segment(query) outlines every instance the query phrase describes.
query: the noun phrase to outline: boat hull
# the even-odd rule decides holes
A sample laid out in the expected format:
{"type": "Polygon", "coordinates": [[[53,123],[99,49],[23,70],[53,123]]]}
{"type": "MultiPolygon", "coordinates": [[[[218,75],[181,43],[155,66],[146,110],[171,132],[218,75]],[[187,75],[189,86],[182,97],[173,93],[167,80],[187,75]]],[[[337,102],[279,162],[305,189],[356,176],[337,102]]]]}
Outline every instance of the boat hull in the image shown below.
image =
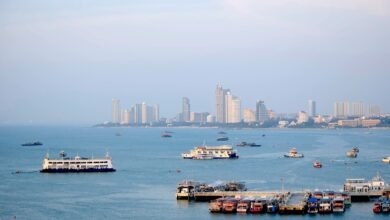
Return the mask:
{"type": "Polygon", "coordinates": [[[112,168],[100,169],[93,168],[89,168],[87,169],[43,169],[39,171],[42,173],[81,173],[98,172],[115,172],[116,170],[112,168]]]}

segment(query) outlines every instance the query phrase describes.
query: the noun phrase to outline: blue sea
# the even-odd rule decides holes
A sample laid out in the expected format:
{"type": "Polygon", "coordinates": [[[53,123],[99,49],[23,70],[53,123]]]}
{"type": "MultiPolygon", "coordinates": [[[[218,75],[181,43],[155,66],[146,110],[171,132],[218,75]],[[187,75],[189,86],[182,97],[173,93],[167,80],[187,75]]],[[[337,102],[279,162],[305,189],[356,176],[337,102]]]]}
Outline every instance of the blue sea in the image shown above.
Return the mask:
{"type": "Polygon", "coordinates": [[[365,203],[354,203],[344,214],[291,216],[271,215],[232,215],[212,214],[208,213],[208,204],[175,200],[176,184],[182,180],[188,179],[211,183],[222,180],[245,181],[248,189],[265,191],[282,190],[282,178],[285,190],[295,191],[320,189],[341,190],[345,178],[362,178],[371,179],[379,171],[384,179],[390,182],[390,165],[380,162],[381,158],[390,155],[390,130],[370,129],[319,130],[313,129],[244,129],[224,130],[229,138],[228,144],[236,144],[243,141],[260,143],[262,147],[237,148],[240,158],[236,160],[218,160],[202,161],[181,159],[180,154],[206,142],[209,145],[222,144],[215,141],[221,129],[205,128],[103,128],[68,126],[61,127],[57,126],[38,127],[27,126],[16,126],[12,127],[0,127],[0,219],[233,219],[277,219],[281,218],[302,219],[389,219],[390,215],[375,215],[372,211],[373,202],[365,203]],[[47,153],[55,158],[62,149],[70,156],[104,156],[107,151],[111,154],[117,173],[47,174],[39,173],[43,157],[47,153]],[[295,147],[306,156],[301,159],[288,159],[282,157],[291,147],[295,147]],[[358,146],[360,150],[359,156],[355,159],[346,158],[345,152],[354,146],[358,146]],[[45,145],[33,147],[22,147],[21,143],[40,140],[45,145]],[[323,164],[323,169],[314,169],[311,163],[315,160],[320,160],[323,164]],[[174,132],[172,138],[164,138],[160,136],[166,129],[174,132]],[[15,174],[18,169],[21,173],[15,174]]]}

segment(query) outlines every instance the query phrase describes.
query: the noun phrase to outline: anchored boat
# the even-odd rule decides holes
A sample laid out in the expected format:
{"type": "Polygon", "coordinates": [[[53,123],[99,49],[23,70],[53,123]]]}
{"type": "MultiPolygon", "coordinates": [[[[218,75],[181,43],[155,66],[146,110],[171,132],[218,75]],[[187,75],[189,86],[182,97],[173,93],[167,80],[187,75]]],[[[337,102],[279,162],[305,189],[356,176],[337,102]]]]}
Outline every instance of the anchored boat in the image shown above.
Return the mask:
{"type": "Polygon", "coordinates": [[[390,156],[388,156],[384,158],[383,157],[382,162],[386,163],[390,163],[390,156]]]}
{"type": "Polygon", "coordinates": [[[298,152],[296,148],[292,148],[289,152],[289,153],[284,155],[284,157],[289,158],[303,158],[304,156],[303,154],[299,153],[298,152]]]}

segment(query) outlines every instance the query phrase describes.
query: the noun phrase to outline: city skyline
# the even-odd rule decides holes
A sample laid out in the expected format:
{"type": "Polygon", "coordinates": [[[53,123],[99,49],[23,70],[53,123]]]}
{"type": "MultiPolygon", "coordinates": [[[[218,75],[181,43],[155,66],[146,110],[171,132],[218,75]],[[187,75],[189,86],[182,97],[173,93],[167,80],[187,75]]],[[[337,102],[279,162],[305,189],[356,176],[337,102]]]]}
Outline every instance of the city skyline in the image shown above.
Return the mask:
{"type": "Polygon", "coordinates": [[[390,11],[389,2],[380,0],[314,2],[307,0],[293,0],[286,6],[277,1],[257,1],[253,0],[233,1],[224,0],[187,2],[172,0],[152,4],[149,0],[133,2],[113,1],[98,1],[91,4],[75,1],[4,1],[0,2],[0,125],[17,124],[92,124],[99,120],[111,120],[111,109],[107,108],[107,101],[117,97],[123,103],[160,103],[161,115],[168,116],[178,113],[182,96],[190,98],[192,112],[205,112],[215,108],[215,85],[221,83],[241,100],[242,108],[253,108],[253,103],[260,99],[276,112],[287,112],[307,111],[307,99],[317,100],[317,112],[332,115],[334,102],[341,101],[359,102],[380,106],[382,112],[390,112],[390,103],[387,99],[390,66],[388,60],[390,48],[390,11]]]}

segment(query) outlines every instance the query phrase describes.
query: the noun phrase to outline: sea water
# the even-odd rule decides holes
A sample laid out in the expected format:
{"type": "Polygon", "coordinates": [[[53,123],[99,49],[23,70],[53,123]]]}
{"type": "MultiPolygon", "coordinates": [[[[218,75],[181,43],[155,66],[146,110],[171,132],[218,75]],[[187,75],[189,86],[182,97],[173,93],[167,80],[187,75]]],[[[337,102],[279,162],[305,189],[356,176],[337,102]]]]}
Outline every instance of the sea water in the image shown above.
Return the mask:
{"type": "Polygon", "coordinates": [[[243,141],[259,143],[262,147],[236,147],[240,158],[235,160],[186,160],[181,158],[181,153],[203,144],[212,145],[223,144],[215,140],[222,129],[210,128],[112,128],[74,127],[48,127],[16,126],[14,127],[0,127],[0,219],[196,219],[277,219],[281,218],[304,219],[342,219],[389,219],[389,215],[376,215],[372,213],[373,202],[363,203],[354,203],[344,214],[286,216],[265,214],[261,215],[226,215],[209,213],[207,203],[177,201],[175,195],[177,182],[187,179],[210,183],[233,180],[246,182],[248,190],[271,191],[281,191],[283,186],[285,191],[320,190],[342,190],[344,179],[349,178],[363,178],[370,179],[379,172],[384,179],[390,182],[390,165],[380,162],[383,157],[390,155],[390,130],[382,129],[339,129],[335,130],[297,129],[241,129],[223,130],[231,140],[222,143],[234,145],[243,141]],[[113,159],[113,164],[118,172],[108,173],[44,174],[39,172],[45,153],[55,158],[62,149],[70,156],[103,157],[108,150],[113,159]],[[289,159],[282,156],[294,147],[306,157],[299,159],[289,159]],[[359,156],[354,159],[345,157],[345,152],[355,146],[360,148],[359,156]],[[44,146],[22,147],[22,142],[41,141],[44,146]],[[317,170],[311,165],[314,160],[322,161],[323,168],[317,170]],[[161,134],[166,130],[174,132],[172,138],[162,138],[161,134]]]}

